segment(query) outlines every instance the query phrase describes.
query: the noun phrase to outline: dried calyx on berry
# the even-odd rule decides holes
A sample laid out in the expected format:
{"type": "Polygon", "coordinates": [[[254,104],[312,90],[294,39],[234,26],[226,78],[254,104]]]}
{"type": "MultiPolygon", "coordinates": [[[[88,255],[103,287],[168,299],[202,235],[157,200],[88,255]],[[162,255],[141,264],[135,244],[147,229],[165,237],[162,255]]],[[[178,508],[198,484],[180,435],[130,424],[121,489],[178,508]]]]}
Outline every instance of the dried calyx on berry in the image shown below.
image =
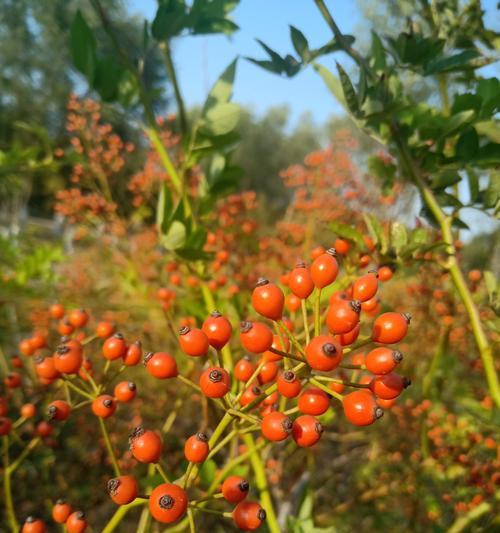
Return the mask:
{"type": "Polygon", "coordinates": [[[332,248],[327,249],[325,253],[332,256],[332,257],[336,257],[337,256],[337,252],[335,248],[334,247],[330,247],[332,248]]]}
{"type": "Polygon", "coordinates": [[[132,444],[135,439],[141,436],[145,433],[144,427],[142,426],[137,426],[132,432],[129,436],[129,444],[132,444]]]}
{"type": "Polygon", "coordinates": [[[196,435],[197,439],[202,442],[208,442],[208,437],[205,433],[201,432],[198,432],[196,435]]]}
{"type": "Polygon", "coordinates": [[[191,328],[188,326],[182,326],[179,330],[179,334],[181,335],[185,335],[191,331],[191,328]]]}
{"type": "Polygon", "coordinates": [[[106,400],[102,400],[104,401],[102,402],[104,406],[108,408],[112,406],[113,402],[111,399],[104,399],[106,400]]]}
{"type": "Polygon", "coordinates": [[[214,318],[218,318],[222,316],[224,316],[217,310],[215,310],[211,312],[210,316],[214,318]]]}
{"type": "Polygon", "coordinates": [[[248,492],[250,487],[250,486],[247,480],[243,480],[238,484],[238,488],[239,488],[241,492],[248,492]]]}
{"type": "Polygon", "coordinates": [[[135,391],[136,389],[136,384],[133,382],[129,381],[127,384],[128,389],[131,391],[135,391]]]}
{"type": "Polygon", "coordinates": [[[269,280],[265,278],[261,277],[262,278],[259,278],[256,284],[256,287],[260,287],[269,284],[269,280]]]}
{"type": "Polygon", "coordinates": [[[215,383],[220,382],[223,378],[223,374],[220,370],[214,369],[209,374],[209,380],[215,383]]]}
{"type": "Polygon", "coordinates": [[[146,366],[150,359],[153,357],[154,353],[155,352],[148,352],[144,355],[143,360],[143,364],[146,366]]]}
{"type": "Polygon", "coordinates": [[[392,352],[392,356],[393,360],[397,363],[400,363],[403,359],[403,355],[400,351],[396,350],[392,352]]]}
{"type": "Polygon", "coordinates": [[[171,509],[174,505],[175,504],[175,500],[169,495],[163,495],[159,500],[159,506],[163,509],[171,509]]]}
{"type": "Polygon", "coordinates": [[[252,322],[248,321],[242,321],[240,324],[240,330],[242,333],[246,333],[251,330],[253,326],[252,322]]]}
{"type": "Polygon", "coordinates": [[[294,372],[289,370],[288,370],[283,373],[283,377],[285,381],[289,382],[293,382],[295,380],[296,376],[294,372]]]}
{"type": "Polygon", "coordinates": [[[120,480],[116,478],[111,478],[107,483],[107,490],[110,495],[113,496],[115,495],[120,485],[120,480]]]}
{"type": "Polygon", "coordinates": [[[281,425],[284,431],[288,433],[291,433],[293,426],[293,424],[292,420],[288,417],[282,421],[281,425]]]}
{"type": "Polygon", "coordinates": [[[352,309],[352,310],[358,314],[361,312],[361,302],[358,300],[351,300],[350,305],[352,309]]]}
{"type": "Polygon", "coordinates": [[[327,356],[332,356],[336,353],[337,349],[335,345],[332,343],[325,343],[322,347],[322,349],[323,353],[327,356]]]}

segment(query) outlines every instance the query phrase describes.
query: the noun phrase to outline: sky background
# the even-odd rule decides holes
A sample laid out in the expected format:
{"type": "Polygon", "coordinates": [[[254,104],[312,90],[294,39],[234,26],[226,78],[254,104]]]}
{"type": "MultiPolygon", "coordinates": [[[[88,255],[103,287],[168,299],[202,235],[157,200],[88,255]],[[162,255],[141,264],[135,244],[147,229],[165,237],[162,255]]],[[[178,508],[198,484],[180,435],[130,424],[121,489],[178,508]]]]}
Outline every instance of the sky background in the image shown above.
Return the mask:
{"type": "MultiPolygon", "coordinates": [[[[298,27],[307,38],[312,49],[325,44],[331,37],[331,32],[311,0],[242,0],[230,16],[240,28],[231,38],[223,36],[191,36],[177,38],[174,42],[174,59],[181,89],[188,107],[201,104],[211,86],[228,64],[237,56],[241,57],[234,86],[234,101],[251,108],[260,115],[273,106],[288,105],[290,112],[289,128],[293,127],[305,113],[310,114],[316,124],[321,125],[333,114],[344,114],[343,110],[326,88],[322,80],[312,68],[307,68],[292,79],[278,77],[243,59],[246,55],[258,59],[267,59],[267,55],[254,39],[260,39],[283,56],[294,52],[289,35],[289,24],[298,27]]],[[[356,0],[327,0],[326,2],[342,32],[356,36],[357,40],[366,41],[368,26],[363,21],[364,16],[356,0]]],[[[463,219],[473,229],[472,234],[462,233],[465,240],[473,234],[493,229],[493,221],[477,210],[463,210],[463,219]]],[[[152,22],[157,8],[157,0],[129,0],[130,11],[152,22]]],[[[486,12],[485,20],[487,26],[500,31],[500,11],[496,8],[497,0],[483,0],[482,4],[486,12]]],[[[461,201],[467,201],[468,193],[467,183],[463,182],[461,186],[461,201]]],[[[334,70],[334,59],[330,56],[320,61],[334,70]]],[[[345,66],[348,58],[336,55],[345,66]]]]}

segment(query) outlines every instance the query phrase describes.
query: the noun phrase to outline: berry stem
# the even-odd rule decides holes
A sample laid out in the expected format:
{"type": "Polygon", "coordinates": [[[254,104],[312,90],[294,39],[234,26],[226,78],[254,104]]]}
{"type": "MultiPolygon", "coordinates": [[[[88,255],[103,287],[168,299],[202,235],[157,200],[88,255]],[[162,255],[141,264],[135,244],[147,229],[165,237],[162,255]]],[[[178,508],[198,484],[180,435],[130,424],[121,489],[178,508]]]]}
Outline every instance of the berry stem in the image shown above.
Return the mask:
{"type": "Polygon", "coordinates": [[[355,343],[348,347],[343,350],[343,353],[346,354],[350,353],[373,342],[370,336],[369,336],[358,339],[355,343]]]}
{"type": "Polygon", "coordinates": [[[365,370],[366,368],[366,366],[365,365],[347,364],[340,364],[339,366],[340,368],[356,370],[365,370]]]}
{"type": "Polygon", "coordinates": [[[293,334],[294,333],[290,332],[282,320],[277,321],[282,330],[288,337],[292,343],[296,348],[298,352],[305,356],[305,353],[301,345],[293,334]]]}
{"type": "Polygon", "coordinates": [[[187,514],[190,531],[190,533],[195,533],[196,529],[195,523],[194,521],[193,510],[189,508],[188,507],[187,514]]]}
{"type": "Polygon", "coordinates": [[[112,463],[115,475],[115,477],[119,477],[121,474],[119,466],[113,449],[105,423],[103,418],[98,417],[99,422],[109,457],[112,463]]]}
{"type": "Polygon", "coordinates": [[[300,362],[304,362],[303,358],[297,356],[272,347],[268,349],[271,352],[281,356],[287,358],[300,362]]]}
{"type": "Polygon", "coordinates": [[[189,503],[189,508],[194,511],[198,511],[206,513],[211,514],[222,516],[226,518],[231,518],[232,516],[231,512],[226,512],[220,511],[213,509],[209,509],[199,506],[196,505],[192,503],[189,503]]]}
{"type": "Polygon", "coordinates": [[[17,533],[19,530],[19,525],[17,521],[12,495],[11,484],[11,473],[9,467],[9,445],[8,436],[3,436],[3,459],[4,473],[3,477],[4,497],[7,519],[12,532],[13,533],[17,533]]]}
{"type": "MultiPolygon", "coordinates": [[[[255,379],[261,371],[265,363],[260,363],[257,367],[254,372],[246,382],[246,384],[251,384],[255,379]]],[[[240,392],[239,392],[234,401],[235,404],[239,401],[245,390],[244,386],[240,392]]]]}
{"type": "Polygon", "coordinates": [[[320,335],[321,327],[321,315],[320,311],[321,295],[322,290],[321,288],[317,288],[316,290],[316,294],[314,312],[314,328],[315,336],[319,336],[320,335]]]}
{"type": "Polygon", "coordinates": [[[303,324],[305,335],[306,344],[309,344],[310,340],[310,335],[308,321],[306,303],[305,299],[301,299],[301,308],[302,312],[303,324]]]}
{"type": "Polygon", "coordinates": [[[91,336],[86,338],[81,342],[82,346],[88,345],[88,344],[92,342],[98,338],[98,336],[99,335],[95,334],[91,336]]]}
{"type": "Polygon", "coordinates": [[[316,379],[314,378],[310,378],[310,383],[321,389],[329,395],[334,397],[338,400],[342,402],[343,396],[340,394],[330,389],[326,386],[324,385],[316,379]]]}
{"type": "Polygon", "coordinates": [[[26,445],[24,449],[15,461],[10,464],[9,469],[11,476],[17,468],[21,465],[24,460],[29,454],[41,441],[40,437],[35,437],[26,445]]]}
{"type": "Polygon", "coordinates": [[[233,416],[238,417],[251,423],[252,424],[257,424],[260,422],[257,418],[234,409],[229,409],[227,412],[233,416]]]}
{"type": "Polygon", "coordinates": [[[192,388],[198,392],[201,393],[201,388],[188,378],[180,374],[176,377],[185,384],[192,388]]]}
{"type": "Polygon", "coordinates": [[[64,377],[62,378],[67,385],[69,387],[79,394],[91,401],[93,401],[93,396],[74,384],[67,378],[64,377]]]}
{"type": "MultiPolygon", "coordinates": [[[[170,480],[164,469],[159,462],[154,464],[155,467],[158,472],[167,484],[168,483],[170,482],[170,480]]],[[[188,472],[189,470],[189,465],[188,467],[188,472]]],[[[191,465],[192,465],[192,463],[188,464],[191,465]]]]}
{"type": "Polygon", "coordinates": [[[145,505],[148,501],[147,499],[137,498],[130,503],[125,505],[121,505],[116,511],[103,529],[101,533],[112,533],[119,525],[129,510],[142,505],[145,505]]]}
{"type": "Polygon", "coordinates": [[[273,504],[269,488],[264,466],[262,462],[261,457],[257,450],[253,436],[249,434],[243,436],[243,440],[250,452],[250,461],[254,472],[256,485],[258,492],[259,490],[260,500],[262,506],[266,512],[267,516],[266,521],[268,528],[271,533],[280,533],[281,529],[278,523],[273,504]]]}

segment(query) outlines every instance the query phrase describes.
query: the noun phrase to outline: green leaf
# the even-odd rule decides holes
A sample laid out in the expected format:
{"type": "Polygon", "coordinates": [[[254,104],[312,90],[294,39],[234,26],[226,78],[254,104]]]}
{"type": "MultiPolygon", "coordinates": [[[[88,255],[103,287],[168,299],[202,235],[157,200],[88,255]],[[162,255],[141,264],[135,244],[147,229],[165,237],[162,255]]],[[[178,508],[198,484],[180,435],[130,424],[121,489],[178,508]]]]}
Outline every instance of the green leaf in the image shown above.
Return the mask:
{"type": "Polygon", "coordinates": [[[164,228],[164,223],[167,223],[169,221],[172,214],[173,206],[173,200],[171,192],[165,182],[162,182],[158,198],[156,210],[156,225],[160,232],[164,233],[168,228],[164,228]]]}
{"type": "Polygon", "coordinates": [[[432,178],[431,188],[436,191],[439,190],[443,190],[450,186],[460,182],[461,178],[459,174],[453,171],[444,172],[438,173],[432,178]]]}
{"type": "Polygon", "coordinates": [[[330,227],[333,232],[339,236],[346,239],[354,242],[361,247],[365,246],[363,237],[361,233],[351,226],[334,221],[330,223],[330,227]]]}
{"type": "Polygon", "coordinates": [[[199,471],[200,480],[203,487],[207,487],[213,482],[217,468],[217,465],[213,459],[207,459],[202,465],[199,471]]]}
{"type": "Polygon", "coordinates": [[[298,55],[302,58],[302,60],[307,62],[310,56],[309,51],[309,46],[308,42],[306,38],[301,31],[294,27],[290,25],[290,34],[293,46],[298,55]]]}
{"type": "Polygon", "coordinates": [[[477,200],[479,195],[479,177],[471,167],[467,167],[466,171],[468,179],[470,195],[470,202],[474,204],[477,200]]]}
{"type": "Polygon", "coordinates": [[[424,75],[431,75],[439,73],[449,72],[463,69],[471,66],[470,62],[481,55],[475,50],[470,50],[465,50],[452,56],[446,57],[439,57],[426,64],[424,71],[424,75]]]}
{"type": "Polygon", "coordinates": [[[494,298],[498,289],[497,280],[495,275],[490,271],[484,271],[483,274],[484,279],[486,288],[487,290],[490,301],[492,301],[494,298]]]}
{"type": "Polygon", "coordinates": [[[378,219],[374,216],[363,213],[363,217],[369,233],[372,239],[376,245],[383,242],[384,237],[384,232],[381,224],[378,219]]]}
{"type": "Polygon", "coordinates": [[[166,0],[160,3],[151,27],[151,31],[152,35],[156,40],[161,41],[166,40],[180,33],[184,27],[187,20],[186,7],[183,0],[166,0]]]}
{"type": "Polygon", "coordinates": [[[236,126],[239,120],[240,114],[240,106],[234,103],[220,103],[213,107],[210,107],[205,114],[201,124],[201,128],[203,133],[216,136],[220,135],[224,135],[232,131],[236,126]]]}
{"type": "Polygon", "coordinates": [[[347,110],[348,110],[347,104],[344,95],[341,82],[333,75],[331,71],[322,65],[314,62],[313,66],[314,68],[322,78],[325,83],[327,87],[340,104],[347,110]]]}
{"type": "Polygon", "coordinates": [[[442,131],[439,138],[442,139],[456,133],[461,127],[473,120],[475,113],[473,110],[467,110],[455,114],[448,118],[443,124],[442,131]]]}
{"type": "Polygon", "coordinates": [[[78,10],[73,20],[70,31],[71,50],[73,61],[75,66],[87,79],[91,86],[94,80],[96,64],[96,42],[93,33],[85,20],[80,10],[78,10]]]}
{"type": "Polygon", "coordinates": [[[398,255],[403,248],[407,245],[408,241],[408,237],[406,227],[402,224],[398,222],[391,223],[390,232],[391,244],[394,249],[398,255]]]}
{"type": "Polygon", "coordinates": [[[487,188],[484,194],[484,206],[487,208],[495,208],[500,201],[500,174],[496,173],[491,174],[489,183],[487,188]]]}
{"type": "Polygon", "coordinates": [[[186,227],[183,223],[178,220],[174,220],[169,227],[167,232],[160,237],[160,242],[166,249],[171,250],[175,250],[179,248],[183,247],[186,239],[186,227]]]}
{"type": "Polygon", "coordinates": [[[486,137],[490,140],[496,143],[500,143],[500,128],[498,123],[493,120],[478,122],[475,125],[476,132],[486,137]]]}
{"type": "Polygon", "coordinates": [[[237,61],[236,57],[228,66],[220,76],[213,86],[208,95],[202,111],[202,115],[206,113],[211,108],[218,104],[229,102],[231,98],[236,71],[237,61]]]}
{"type": "Polygon", "coordinates": [[[385,50],[382,42],[380,38],[376,32],[372,30],[372,39],[371,60],[371,64],[374,70],[379,71],[383,71],[386,67],[386,63],[385,50]]]}
{"type": "Polygon", "coordinates": [[[357,96],[353,85],[349,77],[345,71],[339,63],[336,63],[337,68],[345,100],[347,103],[349,110],[356,116],[359,112],[359,104],[357,96]]]}
{"type": "Polygon", "coordinates": [[[95,72],[95,79],[93,85],[103,100],[108,102],[116,100],[119,95],[119,87],[125,71],[112,57],[106,57],[98,59],[95,72]]]}
{"type": "Polygon", "coordinates": [[[479,138],[476,131],[473,127],[469,127],[462,132],[455,145],[455,154],[458,159],[464,161],[468,161],[475,158],[479,149],[479,138]]]}

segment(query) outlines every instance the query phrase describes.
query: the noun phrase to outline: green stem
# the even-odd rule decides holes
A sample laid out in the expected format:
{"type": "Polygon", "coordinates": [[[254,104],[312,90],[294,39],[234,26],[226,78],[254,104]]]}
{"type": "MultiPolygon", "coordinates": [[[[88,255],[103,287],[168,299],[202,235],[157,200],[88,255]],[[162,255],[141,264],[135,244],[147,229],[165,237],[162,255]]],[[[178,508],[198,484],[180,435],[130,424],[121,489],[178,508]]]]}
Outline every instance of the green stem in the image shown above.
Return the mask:
{"type": "Polygon", "coordinates": [[[182,135],[186,134],[188,129],[187,118],[184,104],[180,90],[178,81],[173,62],[169,42],[167,41],[160,45],[160,48],[164,51],[165,65],[169,79],[173,86],[179,114],[180,127],[182,135]]]}
{"type": "Polygon", "coordinates": [[[98,417],[99,422],[109,457],[112,463],[115,475],[117,477],[121,475],[120,469],[113,449],[105,423],[103,418],[98,417]]]}
{"type": "Polygon", "coordinates": [[[493,352],[482,325],[480,316],[457,259],[451,224],[452,220],[442,209],[432,191],[420,174],[417,166],[412,159],[407,146],[398,129],[394,126],[393,133],[398,150],[406,171],[413,182],[418,188],[424,202],[430,210],[441,228],[442,237],[447,246],[448,256],[446,267],[449,272],[454,285],[465,307],[473,334],[483,365],[490,393],[495,404],[500,408],[500,388],[493,358],[493,352]]]}
{"type": "Polygon", "coordinates": [[[422,394],[424,398],[428,398],[434,381],[435,376],[440,364],[442,358],[447,348],[451,326],[443,328],[438,343],[433,355],[431,363],[428,370],[422,380],[422,394]]]}
{"type": "Polygon", "coordinates": [[[319,336],[321,331],[321,316],[320,312],[321,294],[321,288],[317,288],[316,291],[316,295],[314,313],[315,336],[319,336]]]}
{"type": "Polygon", "coordinates": [[[243,440],[250,451],[250,460],[254,473],[257,490],[259,491],[261,504],[267,514],[266,521],[268,528],[271,533],[279,533],[281,532],[274,509],[268,483],[265,472],[265,469],[260,456],[256,448],[255,441],[252,435],[248,434],[243,436],[243,440]]]}
{"type": "Polygon", "coordinates": [[[14,472],[22,463],[30,453],[41,441],[41,437],[36,437],[31,440],[18,457],[15,461],[10,464],[9,469],[11,476],[14,472]]]}
{"type": "Polygon", "coordinates": [[[128,504],[120,506],[116,511],[104,528],[101,533],[112,533],[119,525],[127,513],[133,508],[143,505],[147,504],[148,500],[144,499],[136,498],[134,501],[128,504]]]}
{"type": "Polygon", "coordinates": [[[332,390],[328,387],[324,385],[320,382],[313,378],[310,378],[310,383],[321,389],[329,395],[333,396],[334,397],[341,402],[343,401],[343,396],[340,394],[332,390]]]}
{"type": "Polygon", "coordinates": [[[305,335],[306,344],[308,345],[310,341],[310,335],[308,321],[306,303],[305,299],[301,299],[301,308],[302,312],[303,324],[305,335]]]}
{"type": "Polygon", "coordinates": [[[94,400],[93,396],[74,384],[70,381],[66,379],[64,380],[68,387],[69,387],[79,394],[92,401],[94,400]]]}
{"type": "Polygon", "coordinates": [[[3,436],[3,456],[4,474],[3,478],[4,496],[7,519],[7,521],[11,529],[12,533],[17,533],[19,530],[19,525],[17,521],[12,495],[11,484],[11,473],[9,467],[9,447],[8,436],[3,436]]]}

